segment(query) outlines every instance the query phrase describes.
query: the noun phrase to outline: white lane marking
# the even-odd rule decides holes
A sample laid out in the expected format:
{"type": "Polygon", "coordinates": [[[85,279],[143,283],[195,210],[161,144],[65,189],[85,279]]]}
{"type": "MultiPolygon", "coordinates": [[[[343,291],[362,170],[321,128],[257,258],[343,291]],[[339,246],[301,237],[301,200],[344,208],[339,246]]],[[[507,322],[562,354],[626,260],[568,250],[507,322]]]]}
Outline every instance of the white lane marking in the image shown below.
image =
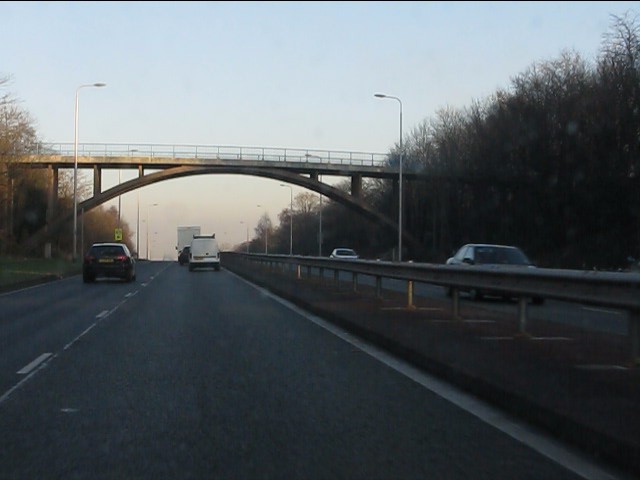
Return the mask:
{"type": "Polygon", "coordinates": [[[575,368],[587,370],[601,371],[616,370],[620,370],[625,371],[630,369],[624,366],[616,365],[576,365],[575,368]]]}
{"type": "MultiPolygon", "coordinates": [[[[71,341],[63,347],[63,351],[66,351],[102,321],[107,318],[128,300],[126,299],[117,304],[112,310],[105,310],[101,312],[95,317],[97,320],[71,341]]],[[[3,394],[0,398],[0,404],[7,400],[11,394],[17,390],[36,373],[42,368],[44,368],[51,360],[57,356],[52,354],[44,354],[40,356],[49,355],[43,360],[41,360],[34,370],[30,372],[27,376],[3,394]]],[[[23,368],[23,370],[30,366],[29,365],[23,368]]]]}
{"type": "Polygon", "coordinates": [[[382,307],[381,310],[386,311],[401,311],[405,310],[409,311],[413,310],[428,311],[442,311],[443,309],[444,308],[436,307],[417,307],[413,306],[413,307],[404,306],[404,307],[399,306],[397,307],[382,307]]]}
{"type": "Polygon", "coordinates": [[[483,421],[569,470],[587,480],[601,480],[617,478],[583,454],[540,432],[516,418],[508,415],[484,402],[473,397],[445,382],[420,370],[412,365],[356,337],[350,335],[328,322],[303,310],[290,302],[279,297],[265,289],[231,272],[234,276],[252,286],[262,294],[270,298],[331,333],[365,352],[374,358],[460,408],[470,413],[483,421]]]}
{"type": "MultiPolygon", "coordinates": [[[[38,372],[49,364],[53,359],[57,357],[57,353],[49,357],[40,363],[38,367],[25,376],[23,379],[0,396],[0,405],[6,401],[11,395],[25,384],[38,372]]],[[[96,316],[97,320],[73,340],[62,348],[63,350],[67,350],[82,337],[95,327],[100,322],[114,312],[127,301],[127,298],[117,305],[110,311],[104,311],[96,316]]],[[[157,274],[164,272],[171,265],[169,264],[157,274]]],[[[68,281],[75,277],[69,277],[59,281],[68,281]]],[[[7,295],[18,291],[6,292],[7,295]]],[[[36,288],[44,285],[39,285],[29,288],[36,288]]]]}
{"type": "Polygon", "coordinates": [[[6,401],[11,395],[25,384],[42,369],[46,367],[57,355],[53,355],[43,362],[34,370],[26,376],[20,381],[15,385],[4,393],[0,398],[0,405],[6,401]]]}
{"type": "MultiPolygon", "coordinates": [[[[573,341],[573,338],[563,337],[536,337],[532,336],[525,338],[525,340],[534,341],[573,341]]],[[[482,340],[497,341],[511,340],[515,340],[518,336],[484,336],[479,338],[482,340]]]]}
{"type": "Polygon", "coordinates": [[[534,341],[573,341],[573,339],[572,338],[564,337],[532,337],[528,339],[534,341]]]}
{"type": "Polygon", "coordinates": [[[25,375],[29,373],[36,368],[43,362],[52,356],[52,353],[44,353],[38,357],[27,365],[15,373],[21,375],[25,375]]]}
{"type": "Polygon", "coordinates": [[[86,329],[81,334],[76,337],[70,342],[63,347],[63,351],[65,351],[71,347],[74,344],[81,338],[91,330],[99,323],[95,322],[86,329]]]}
{"type": "Polygon", "coordinates": [[[582,309],[585,310],[594,312],[598,313],[602,313],[614,315],[621,315],[624,313],[617,311],[615,311],[607,309],[592,307],[587,307],[583,306],[582,309]]]}
{"type": "Polygon", "coordinates": [[[125,298],[129,298],[134,296],[138,293],[137,289],[136,291],[127,293],[125,296],[125,298]]]}
{"type": "Polygon", "coordinates": [[[457,324],[462,323],[477,324],[481,324],[496,323],[496,320],[482,319],[464,319],[460,320],[450,319],[432,319],[434,320],[427,320],[432,323],[446,323],[457,324]]]}

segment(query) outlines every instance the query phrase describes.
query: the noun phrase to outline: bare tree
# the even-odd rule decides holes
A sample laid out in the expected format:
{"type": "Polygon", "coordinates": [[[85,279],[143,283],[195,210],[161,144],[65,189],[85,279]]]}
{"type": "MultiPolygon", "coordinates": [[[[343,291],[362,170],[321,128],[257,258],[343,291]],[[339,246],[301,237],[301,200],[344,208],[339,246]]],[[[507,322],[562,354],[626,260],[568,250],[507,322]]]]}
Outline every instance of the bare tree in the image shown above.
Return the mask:
{"type": "Polygon", "coordinates": [[[319,198],[317,194],[310,192],[302,192],[297,194],[294,198],[294,210],[296,214],[303,215],[311,213],[316,212],[319,206],[319,198]]]}
{"type": "Polygon", "coordinates": [[[0,78],[0,87],[3,91],[0,97],[0,226],[0,253],[6,253],[9,244],[15,241],[13,228],[15,207],[14,198],[14,193],[16,186],[24,177],[24,172],[15,168],[15,164],[23,155],[31,150],[36,143],[36,136],[32,121],[28,113],[20,107],[16,99],[4,90],[10,81],[9,77],[0,78]]]}

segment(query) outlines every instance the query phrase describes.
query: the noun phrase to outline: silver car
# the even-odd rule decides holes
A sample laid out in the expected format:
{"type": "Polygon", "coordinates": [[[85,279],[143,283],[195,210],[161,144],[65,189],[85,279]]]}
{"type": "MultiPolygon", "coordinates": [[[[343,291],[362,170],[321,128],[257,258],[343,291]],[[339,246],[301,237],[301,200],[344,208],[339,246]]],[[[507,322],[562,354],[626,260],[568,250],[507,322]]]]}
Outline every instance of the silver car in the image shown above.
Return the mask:
{"type": "MultiPolygon", "coordinates": [[[[524,252],[517,247],[507,245],[485,244],[466,244],[459,249],[454,255],[446,261],[446,265],[487,266],[518,266],[532,268],[536,267],[529,259],[524,252]]],[[[480,300],[485,296],[496,296],[495,293],[474,289],[468,290],[474,299],[480,300]]],[[[543,298],[538,297],[534,297],[532,300],[534,304],[543,304],[543,298]]],[[[452,288],[446,287],[447,295],[451,296],[452,288]]],[[[502,293],[496,294],[505,298],[509,298],[509,295],[502,293]]]]}
{"type": "Polygon", "coordinates": [[[359,255],[352,249],[346,248],[335,248],[330,255],[330,258],[339,259],[358,259],[359,255]]]}

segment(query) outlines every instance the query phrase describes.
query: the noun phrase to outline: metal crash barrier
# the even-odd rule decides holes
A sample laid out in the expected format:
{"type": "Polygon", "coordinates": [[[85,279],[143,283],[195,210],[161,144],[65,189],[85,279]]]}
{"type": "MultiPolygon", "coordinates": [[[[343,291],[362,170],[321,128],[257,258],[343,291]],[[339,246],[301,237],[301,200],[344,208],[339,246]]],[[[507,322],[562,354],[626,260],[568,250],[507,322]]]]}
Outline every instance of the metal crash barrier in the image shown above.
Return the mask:
{"type": "Polygon", "coordinates": [[[622,272],[607,272],[500,266],[478,266],[471,268],[460,266],[405,262],[395,262],[360,260],[337,260],[319,257],[250,254],[224,252],[222,262],[247,262],[256,266],[273,269],[277,266],[283,272],[294,272],[297,279],[303,280],[302,267],[306,269],[308,278],[315,269],[324,281],[325,271],[333,271],[333,281],[338,287],[340,283],[340,272],[350,273],[353,292],[357,292],[359,275],[374,277],[376,296],[382,296],[382,279],[406,280],[406,308],[414,308],[414,283],[432,284],[451,289],[452,316],[460,319],[460,292],[476,289],[518,298],[518,329],[520,335],[527,335],[527,302],[533,298],[552,299],[579,304],[625,310],[628,314],[628,331],[631,365],[640,366],[640,273],[622,272]]]}

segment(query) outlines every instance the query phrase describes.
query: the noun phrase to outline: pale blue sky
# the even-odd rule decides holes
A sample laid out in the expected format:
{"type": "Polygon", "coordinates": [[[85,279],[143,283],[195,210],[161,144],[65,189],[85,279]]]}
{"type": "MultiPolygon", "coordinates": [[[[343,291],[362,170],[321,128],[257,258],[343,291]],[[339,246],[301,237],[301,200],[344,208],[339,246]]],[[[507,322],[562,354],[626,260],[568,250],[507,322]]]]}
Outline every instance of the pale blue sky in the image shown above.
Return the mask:
{"type": "MultiPolygon", "coordinates": [[[[640,15],[640,2],[555,2],[0,2],[0,76],[12,79],[3,90],[12,93],[32,116],[41,139],[48,142],[73,142],[74,94],[79,85],[103,81],[108,87],[80,91],[79,143],[141,143],[285,147],[386,153],[398,139],[398,102],[373,98],[377,91],[402,98],[404,133],[446,106],[464,107],[510,85],[510,79],[536,62],[553,59],[566,49],[573,49],[593,61],[614,15],[622,16],[628,10],[640,15]]],[[[276,223],[278,213],[289,204],[289,189],[280,187],[279,182],[238,176],[205,176],[176,180],[145,188],[140,193],[141,217],[145,221],[148,204],[159,203],[149,210],[153,257],[174,253],[177,225],[200,224],[204,232],[215,232],[224,244],[245,240],[247,221],[252,229],[265,210],[276,223]]],[[[122,196],[123,215],[135,231],[138,202],[136,193],[122,196]]],[[[146,251],[146,223],[141,223],[141,255],[146,251]]],[[[105,188],[118,181],[116,173],[105,178],[105,188]]]]}

